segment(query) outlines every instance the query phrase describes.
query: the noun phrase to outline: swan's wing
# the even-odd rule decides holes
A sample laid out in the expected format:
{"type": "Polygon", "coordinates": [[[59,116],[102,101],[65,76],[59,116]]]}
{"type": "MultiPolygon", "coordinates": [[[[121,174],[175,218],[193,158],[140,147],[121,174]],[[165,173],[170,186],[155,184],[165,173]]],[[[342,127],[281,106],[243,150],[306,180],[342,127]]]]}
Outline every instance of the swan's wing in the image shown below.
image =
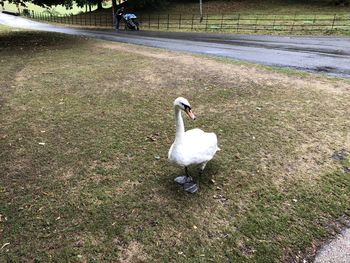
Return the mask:
{"type": "Polygon", "coordinates": [[[191,163],[198,164],[211,160],[215,154],[218,149],[217,144],[217,137],[215,133],[207,133],[199,129],[193,129],[185,132],[185,140],[186,150],[184,153],[191,163]]]}
{"type": "Polygon", "coordinates": [[[171,154],[172,156],[173,146],[174,148],[174,143],[173,143],[170,148],[168,152],[168,158],[171,162],[172,157],[171,154]]]}

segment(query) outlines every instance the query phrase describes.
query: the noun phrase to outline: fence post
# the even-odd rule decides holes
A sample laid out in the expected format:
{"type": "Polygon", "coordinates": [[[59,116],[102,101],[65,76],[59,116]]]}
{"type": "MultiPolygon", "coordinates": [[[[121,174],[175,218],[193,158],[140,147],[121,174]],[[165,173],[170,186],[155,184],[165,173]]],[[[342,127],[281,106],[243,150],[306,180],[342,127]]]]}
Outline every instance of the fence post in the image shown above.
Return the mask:
{"type": "Polygon", "coordinates": [[[221,22],[220,29],[221,31],[223,28],[223,24],[224,14],[222,14],[221,22]]]}
{"type": "Polygon", "coordinates": [[[157,18],[158,22],[157,20],[158,26],[157,24],[158,31],[160,28],[160,15],[158,15],[158,20],[157,18]]]}
{"type": "Polygon", "coordinates": [[[207,31],[208,27],[208,13],[206,16],[206,20],[205,31],[207,31]]]}
{"type": "Polygon", "coordinates": [[[240,18],[240,14],[238,14],[237,23],[237,30],[236,30],[238,34],[239,28],[240,18]]]}
{"type": "Polygon", "coordinates": [[[315,29],[316,18],[316,14],[315,14],[313,19],[312,24],[310,31],[314,31],[315,29]]]}
{"type": "Polygon", "coordinates": [[[273,31],[275,31],[275,25],[276,19],[276,15],[274,16],[273,27],[273,31]]]}
{"type": "Polygon", "coordinates": [[[192,15],[191,27],[191,31],[193,31],[194,21],[194,15],[192,15]]]}
{"type": "Polygon", "coordinates": [[[255,22],[255,27],[254,31],[256,34],[257,31],[257,27],[258,17],[257,15],[255,22]]]}
{"type": "Polygon", "coordinates": [[[333,20],[332,23],[332,27],[331,29],[333,32],[335,20],[336,18],[336,14],[334,14],[333,20]]]}
{"type": "Polygon", "coordinates": [[[167,30],[169,30],[169,23],[170,15],[168,13],[167,18],[167,30]]]}
{"type": "Polygon", "coordinates": [[[297,16],[296,12],[293,20],[293,23],[291,29],[291,34],[293,32],[294,26],[296,19],[296,14],[297,16]]]}
{"type": "Polygon", "coordinates": [[[179,30],[181,27],[181,20],[182,18],[180,13],[179,18],[179,30]]]}
{"type": "Polygon", "coordinates": [[[149,26],[149,30],[151,27],[151,22],[150,13],[148,16],[148,20],[149,24],[148,22],[149,26]]]}

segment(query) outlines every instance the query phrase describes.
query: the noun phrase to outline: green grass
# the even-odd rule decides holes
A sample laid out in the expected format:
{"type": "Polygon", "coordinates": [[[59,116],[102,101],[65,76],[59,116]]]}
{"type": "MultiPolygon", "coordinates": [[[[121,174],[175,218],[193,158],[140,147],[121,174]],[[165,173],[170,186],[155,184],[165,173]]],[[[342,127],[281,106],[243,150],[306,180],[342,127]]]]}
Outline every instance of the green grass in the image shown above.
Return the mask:
{"type": "Polygon", "coordinates": [[[203,6],[204,21],[199,23],[200,18],[198,1],[190,1],[179,3],[173,3],[162,10],[158,10],[142,12],[139,13],[143,19],[143,26],[146,30],[149,26],[152,30],[168,30],[167,21],[170,13],[170,31],[201,31],[216,32],[258,34],[280,34],[284,35],[293,34],[315,35],[330,34],[336,34],[349,35],[349,30],[350,26],[347,19],[347,15],[350,11],[349,7],[345,7],[337,6],[328,1],[292,1],[270,0],[259,1],[254,0],[250,1],[204,1],[203,6]],[[338,15],[334,24],[333,22],[334,14],[338,15]],[[160,28],[158,28],[158,16],[160,16],[160,28]],[[324,27],[323,24],[328,24],[328,27],[324,27]],[[179,16],[181,13],[181,23],[179,16]],[[149,24],[149,14],[151,18],[149,24]]]}
{"type": "MultiPolygon", "coordinates": [[[[296,13],[311,13],[315,14],[330,13],[330,14],[337,13],[347,13],[350,8],[336,5],[330,1],[311,1],[295,0],[291,1],[277,0],[265,0],[261,1],[257,0],[243,1],[226,1],[215,0],[211,1],[203,1],[203,13],[208,14],[230,14],[238,12],[244,14],[286,14],[288,15],[296,13]]],[[[174,3],[167,7],[162,11],[166,12],[187,14],[192,13],[199,13],[199,6],[198,1],[188,1],[180,3],[174,3]]]]}
{"type": "Polygon", "coordinates": [[[344,216],[349,216],[350,176],[342,168],[349,163],[349,81],[330,79],[319,76],[288,74],[247,64],[229,63],[225,61],[146,48],[50,33],[23,31],[12,32],[8,28],[0,27],[1,58],[0,139],[1,186],[0,191],[0,262],[110,262],[114,261],[147,262],[284,262],[313,258],[312,248],[334,233],[334,223],[344,216]],[[192,167],[191,172],[200,182],[200,191],[194,195],[187,194],[172,181],[183,170],[168,163],[166,156],[175,135],[172,102],[178,95],[188,98],[198,119],[194,122],[185,119],[186,128],[198,127],[217,133],[221,150],[209,164],[203,176],[198,178],[196,169],[192,167]],[[344,148],[348,156],[342,162],[331,160],[332,153],[344,148]]]}

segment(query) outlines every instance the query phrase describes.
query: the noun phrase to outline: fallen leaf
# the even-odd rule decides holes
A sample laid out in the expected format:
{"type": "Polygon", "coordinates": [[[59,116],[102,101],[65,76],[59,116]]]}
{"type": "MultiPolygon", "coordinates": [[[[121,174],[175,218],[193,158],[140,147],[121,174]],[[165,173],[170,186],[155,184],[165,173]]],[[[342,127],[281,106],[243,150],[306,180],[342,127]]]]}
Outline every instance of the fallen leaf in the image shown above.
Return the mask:
{"type": "Polygon", "coordinates": [[[10,245],[10,243],[6,243],[0,248],[2,249],[9,245],[10,245]]]}

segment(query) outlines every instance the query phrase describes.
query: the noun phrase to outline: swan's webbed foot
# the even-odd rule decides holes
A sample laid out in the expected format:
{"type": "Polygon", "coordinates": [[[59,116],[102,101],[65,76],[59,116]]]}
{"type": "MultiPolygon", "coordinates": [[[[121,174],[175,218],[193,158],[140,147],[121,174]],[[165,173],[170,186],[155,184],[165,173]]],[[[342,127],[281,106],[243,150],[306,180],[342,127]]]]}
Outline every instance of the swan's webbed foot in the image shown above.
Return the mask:
{"type": "Polygon", "coordinates": [[[185,191],[190,193],[194,193],[198,191],[198,185],[196,184],[191,176],[189,176],[188,171],[186,166],[185,169],[185,173],[186,175],[176,177],[174,181],[183,186],[185,191]]]}
{"type": "Polygon", "coordinates": [[[183,185],[185,191],[191,193],[196,193],[198,190],[199,189],[197,184],[193,181],[186,183],[183,185]]]}
{"type": "Polygon", "coordinates": [[[193,182],[193,181],[192,177],[187,175],[182,175],[184,176],[180,176],[176,177],[174,181],[179,184],[182,185],[186,184],[187,183],[193,182]]]}
{"type": "Polygon", "coordinates": [[[176,177],[174,181],[183,186],[183,187],[185,191],[190,193],[194,193],[198,191],[198,185],[194,182],[192,177],[184,175],[185,176],[180,176],[176,177]]]}

